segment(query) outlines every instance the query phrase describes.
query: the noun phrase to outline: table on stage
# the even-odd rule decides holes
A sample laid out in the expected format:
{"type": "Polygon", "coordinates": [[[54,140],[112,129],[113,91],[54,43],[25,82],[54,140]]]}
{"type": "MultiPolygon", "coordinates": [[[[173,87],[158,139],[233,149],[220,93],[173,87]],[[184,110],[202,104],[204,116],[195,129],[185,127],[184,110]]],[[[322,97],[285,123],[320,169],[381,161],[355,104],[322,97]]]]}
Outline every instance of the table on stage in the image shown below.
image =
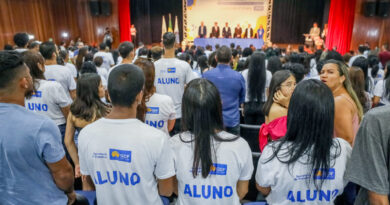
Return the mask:
{"type": "Polygon", "coordinates": [[[264,43],[263,39],[251,39],[241,38],[243,39],[235,38],[195,38],[194,41],[194,45],[197,46],[206,47],[206,45],[210,45],[214,48],[216,44],[219,44],[220,46],[224,45],[230,47],[230,44],[233,43],[236,45],[234,46],[241,45],[239,46],[243,49],[248,47],[251,45],[253,45],[256,49],[260,49],[263,47],[264,43]]]}

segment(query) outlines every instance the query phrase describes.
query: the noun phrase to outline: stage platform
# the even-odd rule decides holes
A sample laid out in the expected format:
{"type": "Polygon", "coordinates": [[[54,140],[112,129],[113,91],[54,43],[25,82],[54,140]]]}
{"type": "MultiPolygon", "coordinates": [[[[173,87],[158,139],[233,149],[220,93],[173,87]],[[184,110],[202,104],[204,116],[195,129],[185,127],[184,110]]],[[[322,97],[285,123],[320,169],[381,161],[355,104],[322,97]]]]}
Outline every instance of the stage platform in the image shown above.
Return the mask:
{"type": "Polygon", "coordinates": [[[263,47],[264,43],[263,39],[248,39],[228,38],[195,38],[194,41],[194,45],[197,46],[206,47],[206,45],[211,45],[213,48],[214,49],[216,44],[219,44],[220,46],[224,45],[230,47],[231,42],[232,43],[235,43],[236,47],[238,44],[243,49],[252,45],[257,49],[261,49],[263,47]]]}

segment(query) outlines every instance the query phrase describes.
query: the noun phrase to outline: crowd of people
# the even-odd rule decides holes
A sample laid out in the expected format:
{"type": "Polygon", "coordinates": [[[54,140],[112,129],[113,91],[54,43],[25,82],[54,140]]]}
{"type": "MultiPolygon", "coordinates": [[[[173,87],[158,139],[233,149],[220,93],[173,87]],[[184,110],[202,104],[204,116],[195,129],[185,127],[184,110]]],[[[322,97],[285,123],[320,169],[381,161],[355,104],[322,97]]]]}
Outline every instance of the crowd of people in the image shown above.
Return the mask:
{"type": "Polygon", "coordinates": [[[248,191],[258,190],[258,200],[264,199],[269,204],[389,204],[390,120],[390,52],[387,44],[372,50],[366,45],[360,45],[355,56],[352,51],[343,55],[334,50],[318,50],[308,53],[302,45],[297,50],[280,48],[276,45],[244,48],[234,45],[201,48],[195,46],[177,47],[175,33],[168,32],[163,35],[162,45],[149,49],[141,43],[137,49],[131,42],[122,42],[117,49],[110,50],[106,43],[101,43],[98,48],[86,46],[80,40],[73,46],[57,45],[53,42],[30,42],[27,33],[14,34],[15,47],[7,46],[0,53],[0,167],[0,204],[83,204],[83,197],[76,194],[74,190],[96,191],[97,204],[163,204],[161,197],[168,197],[172,204],[240,204],[245,202],[248,191]],[[258,144],[253,145],[240,136],[240,124],[259,125],[258,144]],[[260,147],[261,153],[259,160],[254,160],[252,146],[260,147]],[[249,185],[251,179],[256,181],[255,189],[249,185]]]}

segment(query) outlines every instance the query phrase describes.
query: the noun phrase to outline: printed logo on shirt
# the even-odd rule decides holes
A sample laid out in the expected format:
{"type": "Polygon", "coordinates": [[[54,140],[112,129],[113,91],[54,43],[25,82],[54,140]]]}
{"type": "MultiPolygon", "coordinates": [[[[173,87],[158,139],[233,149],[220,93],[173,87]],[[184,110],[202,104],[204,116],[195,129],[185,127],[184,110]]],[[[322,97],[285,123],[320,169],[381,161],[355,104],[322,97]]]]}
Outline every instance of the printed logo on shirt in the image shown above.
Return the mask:
{"type": "Polygon", "coordinates": [[[34,97],[41,98],[42,96],[42,92],[40,91],[35,91],[34,93],[33,91],[32,97],[34,97]]]}
{"type": "MultiPolygon", "coordinates": [[[[212,175],[226,175],[227,173],[227,164],[223,164],[213,163],[213,165],[211,167],[209,174],[212,175]]],[[[197,172],[200,173],[201,173],[202,169],[200,168],[198,168],[197,172]]],[[[192,173],[192,170],[189,171],[192,173]]]]}
{"type": "Polygon", "coordinates": [[[32,111],[42,111],[47,112],[48,110],[48,106],[47,104],[43,104],[31,102],[28,102],[27,105],[28,109],[32,111]]]}
{"type": "MultiPolygon", "coordinates": [[[[326,177],[325,174],[324,169],[314,169],[313,172],[313,179],[318,180],[322,180],[320,179],[327,180],[334,180],[335,178],[335,170],[334,168],[330,168],[328,171],[328,175],[326,177]]],[[[300,180],[306,180],[312,177],[310,174],[307,174],[303,175],[296,175],[294,179],[295,181],[300,180]]]]}
{"type": "Polygon", "coordinates": [[[320,169],[314,170],[314,179],[323,180],[334,180],[335,178],[335,170],[334,168],[330,168],[329,170],[328,168],[328,174],[326,175],[325,169],[320,169]]]}
{"type": "Polygon", "coordinates": [[[176,73],[176,68],[167,68],[167,72],[170,73],[176,73]]]}
{"type": "Polygon", "coordinates": [[[126,162],[130,163],[131,161],[131,151],[122,150],[114,149],[109,149],[110,160],[113,160],[126,162]]]}
{"type": "Polygon", "coordinates": [[[210,174],[213,175],[226,175],[227,173],[227,165],[225,164],[212,163],[214,164],[211,167],[210,174]]]}
{"type": "Polygon", "coordinates": [[[159,107],[147,107],[147,112],[145,113],[150,114],[159,114],[159,107]]]}

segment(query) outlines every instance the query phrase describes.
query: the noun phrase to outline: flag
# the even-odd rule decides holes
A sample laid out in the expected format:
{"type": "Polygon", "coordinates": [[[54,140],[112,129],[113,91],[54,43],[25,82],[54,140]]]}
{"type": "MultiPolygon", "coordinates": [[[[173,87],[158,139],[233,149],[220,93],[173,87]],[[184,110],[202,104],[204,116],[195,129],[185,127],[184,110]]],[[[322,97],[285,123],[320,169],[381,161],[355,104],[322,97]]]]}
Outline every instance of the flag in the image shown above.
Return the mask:
{"type": "Polygon", "coordinates": [[[169,21],[168,32],[173,32],[172,23],[171,18],[171,14],[169,14],[169,21]]]}
{"type": "Polygon", "coordinates": [[[162,29],[161,40],[163,40],[163,35],[167,32],[165,18],[163,14],[162,19],[162,29]]]}
{"type": "Polygon", "coordinates": [[[178,43],[179,45],[180,41],[179,30],[178,22],[178,18],[176,15],[175,20],[175,24],[174,33],[176,37],[176,43],[178,43]]]}

